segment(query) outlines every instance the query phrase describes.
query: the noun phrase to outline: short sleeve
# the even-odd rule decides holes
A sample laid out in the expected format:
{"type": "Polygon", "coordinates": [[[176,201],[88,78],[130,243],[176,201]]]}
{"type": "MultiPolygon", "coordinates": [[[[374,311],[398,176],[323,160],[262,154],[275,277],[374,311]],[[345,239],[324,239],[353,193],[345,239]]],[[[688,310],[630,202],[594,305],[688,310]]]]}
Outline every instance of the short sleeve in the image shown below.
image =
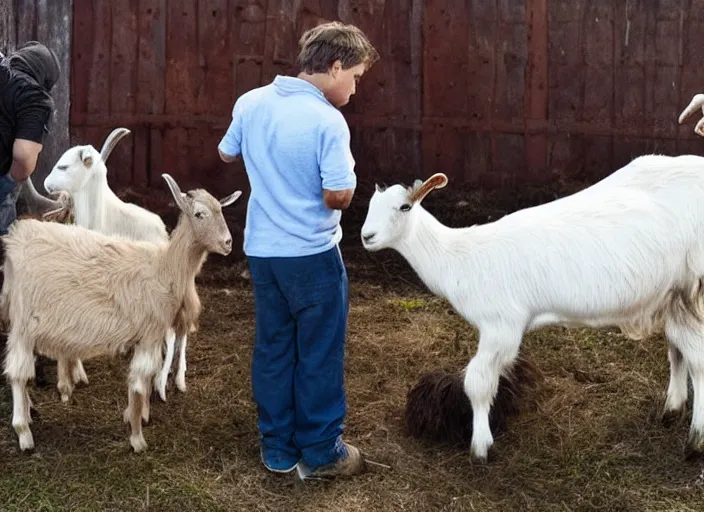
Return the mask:
{"type": "Polygon", "coordinates": [[[51,116],[52,111],[44,96],[30,90],[17,95],[15,105],[16,125],[15,138],[29,140],[38,143],[42,143],[45,134],[48,130],[47,125],[51,116]]]}
{"type": "Polygon", "coordinates": [[[235,157],[240,155],[241,151],[242,125],[242,112],[241,103],[238,99],[233,108],[232,115],[232,119],[228,128],[225,134],[218,145],[218,149],[223,153],[231,157],[235,157]]]}
{"type": "Polygon", "coordinates": [[[323,189],[334,191],[352,189],[356,188],[356,176],[354,172],[355,162],[351,152],[349,127],[343,119],[324,130],[321,136],[319,163],[323,189]]]}

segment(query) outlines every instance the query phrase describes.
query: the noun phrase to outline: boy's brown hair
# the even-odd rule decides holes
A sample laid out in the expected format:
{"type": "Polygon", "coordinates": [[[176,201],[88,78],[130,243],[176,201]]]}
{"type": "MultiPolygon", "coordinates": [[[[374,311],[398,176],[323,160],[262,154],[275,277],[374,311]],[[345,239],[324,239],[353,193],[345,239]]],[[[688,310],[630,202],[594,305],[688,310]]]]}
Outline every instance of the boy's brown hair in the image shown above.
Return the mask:
{"type": "Polygon", "coordinates": [[[299,41],[300,52],[297,60],[302,70],[309,74],[316,73],[327,73],[336,60],[340,60],[343,70],[364,63],[367,69],[379,59],[379,55],[364,33],[356,26],[335,21],[321,24],[304,32],[299,41]]]}

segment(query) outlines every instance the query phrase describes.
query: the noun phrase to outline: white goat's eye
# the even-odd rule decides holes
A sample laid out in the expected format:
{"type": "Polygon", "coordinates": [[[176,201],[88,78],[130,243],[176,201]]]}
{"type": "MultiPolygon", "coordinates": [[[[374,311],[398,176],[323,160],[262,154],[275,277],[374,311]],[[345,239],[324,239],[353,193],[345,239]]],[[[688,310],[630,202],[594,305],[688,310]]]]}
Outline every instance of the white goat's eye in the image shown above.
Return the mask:
{"type": "Polygon", "coordinates": [[[412,205],[408,203],[402,204],[399,209],[401,210],[399,211],[405,212],[409,211],[411,209],[412,205]]]}

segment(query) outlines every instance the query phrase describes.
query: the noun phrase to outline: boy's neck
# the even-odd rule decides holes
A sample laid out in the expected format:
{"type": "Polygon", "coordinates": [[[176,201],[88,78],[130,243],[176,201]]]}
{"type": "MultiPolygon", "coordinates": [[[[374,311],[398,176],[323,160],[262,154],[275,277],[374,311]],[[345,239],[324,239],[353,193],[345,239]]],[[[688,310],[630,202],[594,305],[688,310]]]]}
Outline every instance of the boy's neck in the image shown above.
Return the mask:
{"type": "Polygon", "coordinates": [[[297,75],[297,78],[304,80],[310,83],[320,90],[327,98],[327,91],[329,86],[330,80],[330,76],[326,73],[316,73],[310,74],[303,71],[297,75]]]}

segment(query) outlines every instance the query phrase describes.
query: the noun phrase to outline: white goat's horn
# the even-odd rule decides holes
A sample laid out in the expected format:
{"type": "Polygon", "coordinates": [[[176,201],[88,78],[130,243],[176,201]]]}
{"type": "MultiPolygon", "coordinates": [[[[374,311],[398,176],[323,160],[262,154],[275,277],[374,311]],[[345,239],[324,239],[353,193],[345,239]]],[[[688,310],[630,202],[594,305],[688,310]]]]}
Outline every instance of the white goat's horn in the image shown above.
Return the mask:
{"type": "Polygon", "coordinates": [[[129,129],[122,127],[115,129],[109,134],[105,140],[100,152],[103,162],[107,161],[111,153],[116,146],[119,141],[131,132],[129,129]]]}

